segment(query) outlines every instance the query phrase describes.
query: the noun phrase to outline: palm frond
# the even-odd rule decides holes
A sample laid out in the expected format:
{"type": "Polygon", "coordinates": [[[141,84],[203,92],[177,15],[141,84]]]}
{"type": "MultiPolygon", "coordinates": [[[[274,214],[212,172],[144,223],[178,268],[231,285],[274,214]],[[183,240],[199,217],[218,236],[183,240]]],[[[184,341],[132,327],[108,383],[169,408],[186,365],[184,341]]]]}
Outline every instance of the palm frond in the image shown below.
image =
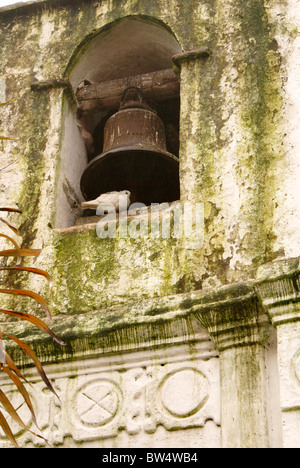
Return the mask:
{"type": "MultiPolygon", "coordinates": [[[[0,330],[0,371],[5,373],[23,397],[26,404],[31,413],[34,423],[38,427],[36,418],[30,397],[24,385],[29,383],[10,357],[6,350],[6,346],[3,337],[12,341],[23,351],[30,357],[47,388],[59,399],[59,397],[48,378],[40,361],[33,350],[22,340],[12,335],[0,330]]],[[[29,322],[43,332],[49,335],[54,341],[60,345],[64,345],[63,341],[55,334],[43,320],[30,313],[0,308],[0,313],[20,319],[29,322]]],[[[0,232],[0,236],[13,244],[15,248],[0,250],[0,257],[38,257],[43,249],[22,248],[11,236],[0,232]]],[[[28,297],[36,301],[42,308],[45,312],[48,319],[53,319],[47,301],[40,295],[33,291],[25,289],[10,289],[5,287],[0,289],[0,294],[8,294],[28,297]]],[[[7,414],[24,429],[36,436],[46,440],[44,437],[30,430],[22,420],[2,389],[0,387],[0,403],[6,414],[7,414]]],[[[1,266],[0,271],[23,272],[39,275],[45,278],[51,287],[51,277],[47,272],[41,269],[27,266],[1,266]]],[[[14,447],[18,447],[16,439],[2,411],[0,411],[0,425],[5,435],[14,447]]],[[[19,230],[3,217],[0,217],[0,221],[10,228],[15,234],[19,234],[19,230]]],[[[4,207],[0,207],[0,211],[10,213],[23,213],[19,208],[4,207]]],[[[0,139],[12,139],[5,137],[0,137],[0,139]]],[[[0,104],[4,105],[9,102],[0,104]]]]}

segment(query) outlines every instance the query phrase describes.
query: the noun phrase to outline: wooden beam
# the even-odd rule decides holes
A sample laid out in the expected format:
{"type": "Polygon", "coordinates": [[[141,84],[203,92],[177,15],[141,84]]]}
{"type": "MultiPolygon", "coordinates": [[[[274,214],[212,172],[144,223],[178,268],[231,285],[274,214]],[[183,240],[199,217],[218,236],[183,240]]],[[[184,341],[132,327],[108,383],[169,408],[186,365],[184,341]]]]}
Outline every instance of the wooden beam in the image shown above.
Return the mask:
{"type": "Polygon", "coordinates": [[[118,79],[100,83],[84,84],[77,88],[76,95],[79,105],[79,109],[83,112],[95,112],[109,109],[118,108],[121,101],[122,96],[125,89],[131,86],[136,86],[141,88],[146,99],[157,101],[165,100],[179,96],[180,86],[178,79],[172,68],[155,72],[118,79]]]}

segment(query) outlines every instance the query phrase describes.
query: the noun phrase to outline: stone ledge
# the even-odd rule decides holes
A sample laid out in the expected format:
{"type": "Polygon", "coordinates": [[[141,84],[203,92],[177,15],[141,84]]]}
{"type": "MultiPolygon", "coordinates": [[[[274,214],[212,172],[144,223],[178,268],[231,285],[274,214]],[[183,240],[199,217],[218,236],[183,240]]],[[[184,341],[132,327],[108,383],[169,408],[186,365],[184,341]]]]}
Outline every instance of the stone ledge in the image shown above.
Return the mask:
{"type": "Polygon", "coordinates": [[[273,261],[260,266],[257,271],[256,280],[256,284],[262,284],[269,281],[281,279],[300,272],[300,257],[296,257],[294,258],[290,258],[273,261]]]}
{"type": "MultiPolygon", "coordinates": [[[[181,344],[203,343],[203,355],[207,357],[218,354],[211,341],[211,338],[219,350],[233,347],[265,342],[268,338],[270,330],[270,317],[275,326],[283,321],[300,320],[299,293],[299,259],[289,259],[280,264],[265,265],[265,275],[258,280],[224,286],[216,290],[198,291],[145,300],[140,300],[122,305],[75,315],[57,315],[49,325],[58,336],[67,344],[63,347],[57,344],[39,330],[25,322],[5,322],[6,333],[14,334],[25,341],[36,351],[42,362],[47,363],[72,360],[80,358],[181,344]],[[283,284],[294,288],[294,292],[288,291],[288,287],[282,288],[283,284]],[[276,293],[279,287],[281,295],[276,293]]],[[[29,361],[12,347],[10,348],[14,361],[24,364],[29,361]]]]}
{"type": "MultiPolygon", "coordinates": [[[[142,349],[181,344],[203,343],[203,354],[205,358],[218,354],[211,341],[209,334],[205,329],[201,317],[212,310],[218,310],[218,315],[222,318],[222,311],[229,310],[232,305],[255,300],[256,295],[252,285],[244,283],[223,287],[216,291],[199,292],[192,292],[132,303],[77,315],[56,316],[52,322],[47,322],[56,334],[65,342],[67,346],[60,346],[39,330],[25,322],[5,322],[6,331],[17,336],[34,349],[42,362],[47,363],[56,362],[104,354],[132,351],[142,349]]],[[[23,365],[28,363],[26,356],[20,356],[20,352],[10,347],[11,357],[17,362],[21,360],[23,365]]],[[[239,328],[243,327],[244,320],[241,314],[241,323],[236,324],[239,328]]],[[[236,320],[240,320],[238,310],[236,320]]],[[[227,321],[227,316],[224,312],[224,320],[227,321]]]]}
{"type": "MultiPolygon", "coordinates": [[[[264,269],[265,275],[258,280],[224,286],[216,290],[198,291],[139,301],[76,315],[57,315],[49,325],[58,336],[65,342],[67,346],[60,346],[39,330],[26,322],[5,322],[5,329],[9,334],[14,334],[25,341],[36,351],[42,362],[47,363],[65,361],[92,356],[182,344],[203,343],[203,352],[206,357],[217,354],[211,339],[219,350],[233,347],[265,342],[268,338],[270,330],[270,317],[275,324],[283,321],[300,319],[299,294],[299,259],[290,259],[278,264],[266,265],[264,269]],[[286,284],[295,291],[289,291],[286,284]],[[280,294],[275,293],[281,286],[280,294]]],[[[12,358],[17,362],[28,363],[25,357],[11,347],[12,358]]]]}
{"type": "Polygon", "coordinates": [[[10,5],[6,5],[2,7],[0,7],[0,15],[3,14],[15,14],[16,11],[25,9],[29,9],[42,8],[46,5],[50,5],[48,6],[52,7],[55,5],[62,5],[72,3],[72,4],[80,2],[80,0],[72,0],[74,1],[68,0],[23,0],[25,1],[20,1],[10,5]]]}

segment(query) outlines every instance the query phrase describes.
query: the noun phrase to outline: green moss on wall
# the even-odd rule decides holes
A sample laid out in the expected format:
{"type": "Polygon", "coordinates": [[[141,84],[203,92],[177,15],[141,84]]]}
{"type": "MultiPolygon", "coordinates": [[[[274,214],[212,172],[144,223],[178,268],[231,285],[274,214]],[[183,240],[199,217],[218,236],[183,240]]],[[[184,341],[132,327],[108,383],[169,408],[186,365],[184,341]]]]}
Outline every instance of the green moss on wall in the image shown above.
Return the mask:
{"type": "Polygon", "coordinates": [[[267,15],[262,1],[253,0],[246,2],[245,7],[241,13],[241,25],[244,36],[247,41],[247,57],[243,65],[245,78],[244,87],[245,104],[242,108],[241,117],[246,130],[250,136],[251,148],[248,155],[243,160],[252,170],[253,195],[254,194],[251,225],[260,233],[253,248],[261,256],[254,256],[253,260],[255,267],[276,257],[273,247],[273,243],[276,238],[273,233],[274,195],[276,188],[274,175],[283,150],[282,143],[283,138],[282,115],[282,79],[280,75],[281,58],[276,40],[272,37],[267,15]]]}
{"type": "Polygon", "coordinates": [[[27,247],[31,246],[36,234],[35,223],[39,214],[39,206],[41,189],[45,175],[44,168],[44,159],[43,154],[47,141],[47,136],[50,108],[49,99],[47,93],[36,93],[32,92],[26,100],[26,112],[23,120],[23,124],[19,129],[18,140],[27,142],[25,153],[18,154],[18,158],[25,169],[25,178],[19,196],[18,204],[27,216],[19,228],[23,238],[23,245],[27,247]]]}

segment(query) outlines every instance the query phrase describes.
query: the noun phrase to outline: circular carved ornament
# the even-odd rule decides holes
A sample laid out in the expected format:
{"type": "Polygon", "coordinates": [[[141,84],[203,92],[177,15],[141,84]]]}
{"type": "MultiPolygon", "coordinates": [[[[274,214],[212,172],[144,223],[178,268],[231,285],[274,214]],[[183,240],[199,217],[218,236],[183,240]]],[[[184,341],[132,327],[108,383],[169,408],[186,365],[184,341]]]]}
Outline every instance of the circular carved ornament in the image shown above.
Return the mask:
{"type": "Polygon", "coordinates": [[[206,377],[198,370],[191,368],[184,368],[167,375],[164,379],[161,385],[161,399],[163,407],[174,417],[179,418],[187,418],[197,413],[205,404],[208,398],[208,382],[206,377]]]}
{"type": "Polygon", "coordinates": [[[120,400],[120,391],[114,382],[107,380],[100,380],[88,384],[81,388],[77,395],[76,402],[78,416],[80,420],[85,426],[94,427],[102,426],[110,422],[114,417],[118,411],[120,400]]]}

